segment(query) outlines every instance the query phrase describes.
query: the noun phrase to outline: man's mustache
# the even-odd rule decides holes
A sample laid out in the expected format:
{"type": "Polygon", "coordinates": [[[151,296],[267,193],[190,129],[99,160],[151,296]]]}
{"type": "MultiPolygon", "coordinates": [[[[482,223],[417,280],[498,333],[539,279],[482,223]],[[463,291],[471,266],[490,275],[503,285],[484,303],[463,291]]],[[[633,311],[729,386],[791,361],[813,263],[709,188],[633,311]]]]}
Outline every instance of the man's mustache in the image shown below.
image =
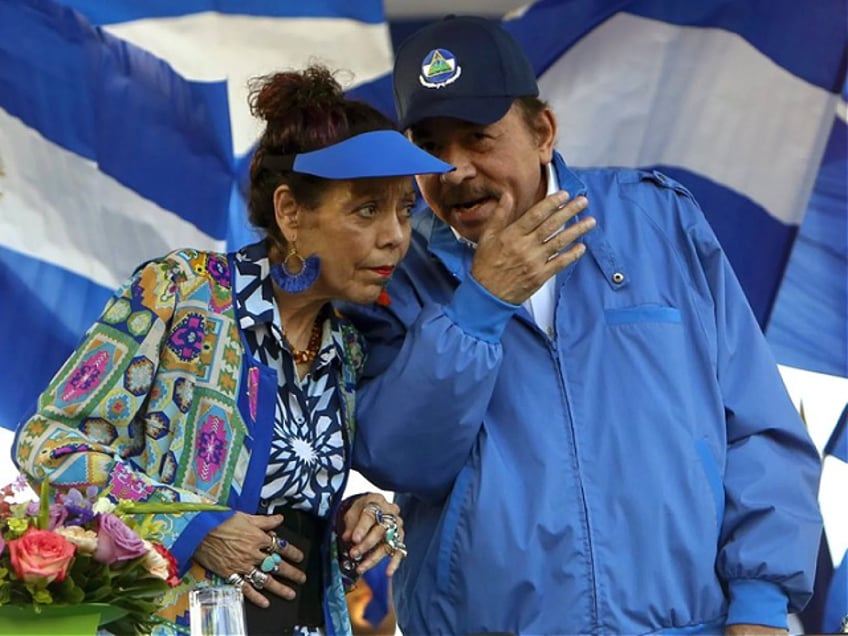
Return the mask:
{"type": "Polygon", "coordinates": [[[439,198],[439,202],[441,207],[449,208],[484,199],[493,199],[498,202],[501,196],[499,192],[485,188],[457,186],[448,190],[443,189],[439,198]]]}

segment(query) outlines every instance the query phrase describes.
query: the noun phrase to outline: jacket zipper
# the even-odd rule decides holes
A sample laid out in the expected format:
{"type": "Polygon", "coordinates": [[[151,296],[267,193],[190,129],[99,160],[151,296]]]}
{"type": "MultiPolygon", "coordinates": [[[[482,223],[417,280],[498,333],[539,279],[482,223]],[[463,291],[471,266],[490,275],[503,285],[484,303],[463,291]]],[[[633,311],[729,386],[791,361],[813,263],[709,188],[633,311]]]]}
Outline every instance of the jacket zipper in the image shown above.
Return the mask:
{"type": "Polygon", "coordinates": [[[581,467],[577,451],[576,434],[574,430],[574,417],[566,386],[565,370],[559,362],[556,346],[556,321],[554,321],[554,337],[549,338],[534,324],[535,329],[545,338],[554,366],[559,370],[558,377],[559,384],[569,420],[567,429],[571,445],[576,479],[583,511],[584,526],[588,559],[588,572],[590,581],[591,597],[592,601],[591,610],[592,633],[599,633],[599,616],[595,564],[590,526],[589,511],[581,475],[581,467]]]}

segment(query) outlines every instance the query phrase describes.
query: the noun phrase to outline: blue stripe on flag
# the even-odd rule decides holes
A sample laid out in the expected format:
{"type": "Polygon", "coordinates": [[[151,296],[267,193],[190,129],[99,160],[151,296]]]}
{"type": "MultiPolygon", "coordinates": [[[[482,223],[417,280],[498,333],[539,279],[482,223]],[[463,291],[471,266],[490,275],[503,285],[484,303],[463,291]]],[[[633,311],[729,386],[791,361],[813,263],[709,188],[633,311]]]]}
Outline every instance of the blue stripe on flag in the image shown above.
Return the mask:
{"type": "Polygon", "coordinates": [[[33,0],[27,3],[0,3],[0,106],[56,144],[97,163],[99,169],[148,199],[190,221],[207,234],[222,239],[226,234],[226,215],[210,213],[227,209],[233,175],[231,138],[225,83],[186,82],[161,60],[90,25],[78,13],[45,0],[33,0]]]}
{"type": "Polygon", "coordinates": [[[147,0],[141,2],[137,0],[66,0],[65,4],[73,7],[88,17],[94,25],[104,25],[146,19],[182,16],[202,12],[211,12],[266,17],[305,18],[345,18],[375,24],[385,21],[382,2],[378,0],[227,0],[147,0]]]}
{"type": "MultiPolygon", "coordinates": [[[[780,67],[814,85],[836,93],[843,85],[846,66],[846,34],[841,16],[846,12],[843,0],[825,0],[812,6],[792,0],[718,0],[691,2],[672,0],[600,0],[593,2],[574,0],[543,0],[534,4],[521,16],[503,23],[524,46],[539,76],[569,54],[571,47],[617,13],[622,12],[679,26],[711,27],[737,34],[780,67]]],[[[645,168],[656,167],[685,184],[697,198],[726,251],[761,325],[767,322],[797,230],[795,226],[775,219],[774,212],[705,174],[696,174],[679,166],[633,165],[645,168]]],[[[655,122],[642,121],[637,114],[629,113],[633,122],[610,121],[607,129],[622,130],[655,122]]],[[[613,147],[599,126],[600,143],[613,147]]],[[[573,165],[582,165],[580,157],[566,156],[573,165]]],[[[569,133],[565,130],[561,133],[564,139],[569,133]]],[[[656,64],[664,64],[660,56],[656,64]]]]}
{"type": "Polygon", "coordinates": [[[836,117],[809,203],[790,257],[766,332],[767,338],[780,364],[848,378],[848,180],[848,124],[836,117]]]}
{"type": "Polygon", "coordinates": [[[766,324],[774,298],[780,284],[780,273],[788,257],[798,227],[784,224],[767,213],[765,209],[733,190],[695,173],[673,166],[653,166],[648,169],[657,169],[685,185],[694,195],[720,242],[745,292],[749,302],[760,325],[766,324]],[[752,251],[756,253],[756,258],[751,258],[752,251]]]}
{"type": "Polygon", "coordinates": [[[0,385],[0,427],[13,430],[22,416],[31,409],[38,395],[71,352],[85,330],[96,318],[113,292],[69,271],[0,246],[0,286],[5,300],[0,305],[0,334],[4,334],[2,342],[2,358],[7,371],[0,385]]]}
{"type": "Polygon", "coordinates": [[[846,4],[844,0],[817,0],[813,2],[799,2],[795,0],[720,0],[685,2],[678,0],[603,0],[592,2],[580,0],[542,0],[531,7],[520,19],[505,24],[525,46],[539,75],[543,72],[572,44],[613,14],[622,11],[682,26],[721,28],[736,33],[788,71],[831,92],[838,92],[842,88],[848,62],[846,55],[846,4]]]}

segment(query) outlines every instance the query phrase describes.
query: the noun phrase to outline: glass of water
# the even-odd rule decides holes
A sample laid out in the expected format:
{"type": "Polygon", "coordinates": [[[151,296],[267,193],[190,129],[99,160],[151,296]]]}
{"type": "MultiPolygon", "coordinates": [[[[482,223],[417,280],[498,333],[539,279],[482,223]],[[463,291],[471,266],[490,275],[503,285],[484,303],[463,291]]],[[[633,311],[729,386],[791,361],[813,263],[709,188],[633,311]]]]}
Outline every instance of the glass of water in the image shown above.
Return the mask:
{"type": "Polygon", "coordinates": [[[199,587],[189,592],[190,624],[190,636],[246,636],[245,617],[243,595],[240,588],[232,585],[221,585],[217,586],[199,587]]]}

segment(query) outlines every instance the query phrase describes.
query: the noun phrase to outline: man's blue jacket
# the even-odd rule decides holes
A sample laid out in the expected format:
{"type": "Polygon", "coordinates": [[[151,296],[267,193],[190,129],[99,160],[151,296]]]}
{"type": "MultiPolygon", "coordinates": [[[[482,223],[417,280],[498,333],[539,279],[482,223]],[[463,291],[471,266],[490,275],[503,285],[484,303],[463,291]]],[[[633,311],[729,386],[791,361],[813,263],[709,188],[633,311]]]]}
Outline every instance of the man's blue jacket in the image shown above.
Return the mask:
{"type": "Polygon", "coordinates": [[[474,252],[428,211],[418,215],[411,249],[389,286],[389,307],[345,308],[368,338],[366,381],[359,392],[355,465],[378,486],[400,493],[409,553],[393,583],[400,628],[406,636],[496,631],[535,634],[698,632],[720,633],[726,622],[786,626],[786,612],[800,609],[810,597],[821,524],[816,498],[821,462],[787,393],[770,352],[722,249],[688,190],[660,173],[628,170],[571,170],[556,156],[559,188],[587,196],[597,226],[585,239],[587,254],[556,277],[555,334],[549,339],[524,310],[491,296],[468,274],[474,252]]]}

